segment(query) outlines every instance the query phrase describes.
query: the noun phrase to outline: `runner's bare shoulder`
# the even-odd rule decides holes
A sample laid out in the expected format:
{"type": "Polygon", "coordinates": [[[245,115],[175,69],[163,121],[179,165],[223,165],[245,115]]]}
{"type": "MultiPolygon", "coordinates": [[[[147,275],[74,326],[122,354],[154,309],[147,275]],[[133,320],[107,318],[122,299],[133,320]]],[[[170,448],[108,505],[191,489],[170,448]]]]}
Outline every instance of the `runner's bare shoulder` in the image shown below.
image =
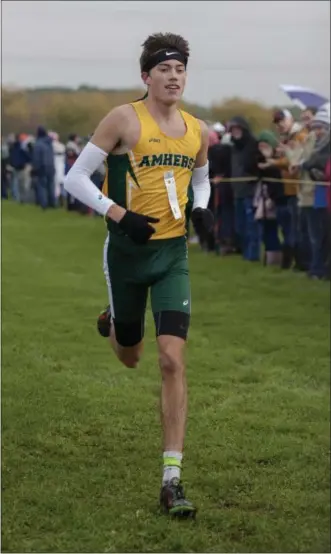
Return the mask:
{"type": "Polygon", "coordinates": [[[209,134],[208,126],[207,126],[206,122],[200,119],[197,119],[198,122],[200,126],[201,132],[201,134],[204,140],[207,138],[208,138],[209,134]]]}
{"type": "Polygon", "coordinates": [[[125,104],[114,108],[103,119],[98,126],[91,140],[95,144],[107,152],[111,152],[115,154],[122,154],[128,152],[138,142],[140,134],[140,124],[133,107],[129,104],[125,104]]]}
{"type": "Polygon", "coordinates": [[[201,134],[201,146],[199,154],[200,153],[205,152],[208,150],[209,142],[209,130],[207,125],[205,121],[198,119],[198,122],[200,126],[201,134]]]}

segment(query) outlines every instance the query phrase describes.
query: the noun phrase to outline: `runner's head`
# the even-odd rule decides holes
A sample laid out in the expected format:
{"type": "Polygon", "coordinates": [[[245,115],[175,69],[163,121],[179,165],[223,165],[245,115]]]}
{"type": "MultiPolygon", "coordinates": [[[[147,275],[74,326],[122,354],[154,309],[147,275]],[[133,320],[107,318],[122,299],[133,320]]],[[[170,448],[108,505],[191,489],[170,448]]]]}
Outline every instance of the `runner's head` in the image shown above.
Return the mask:
{"type": "Polygon", "coordinates": [[[186,80],[186,70],[189,54],[189,44],[182,36],[169,33],[158,33],[148,37],[143,44],[143,51],[140,58],[140,65],[143,82],[147,85],[149,95],[163,103],[170,105],[179,101],[183,93],[186,80]]]}

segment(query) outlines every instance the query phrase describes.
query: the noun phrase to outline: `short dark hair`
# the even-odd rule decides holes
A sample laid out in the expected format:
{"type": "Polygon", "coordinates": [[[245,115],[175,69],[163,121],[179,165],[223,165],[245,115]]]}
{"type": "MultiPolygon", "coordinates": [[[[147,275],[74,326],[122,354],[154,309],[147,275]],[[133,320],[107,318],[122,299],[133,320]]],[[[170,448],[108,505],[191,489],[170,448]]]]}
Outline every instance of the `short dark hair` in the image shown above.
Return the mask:
{"type": "Polygon", "coordinates": [[[161,50],[168,49],[174,49],[178,51],[184,58],[188,59],[190,52],[189,43],[182,36],[171,33],[157,33],[147,37],[147,38],[142,45],[143,49],[142,53],[140,57],[140,67],[142,72],[147,60],[156,53],[161,50]]]}
{"type": "Polygon", "coordinates": [[[311,112],[312,115],[316,115],[317,111],[318,111],[316,107],[312,106],[307,106],[303,111],[303,112],[307,112],[307,111],[311,112]]]}
{"type": "Polygon", "coordinates": [[[279,109],[278,109],[274,111],[273,116],[273,122],[274,124],[278,124],[281,121],[285,119],[285,114],[283,110],[279,109]]]}

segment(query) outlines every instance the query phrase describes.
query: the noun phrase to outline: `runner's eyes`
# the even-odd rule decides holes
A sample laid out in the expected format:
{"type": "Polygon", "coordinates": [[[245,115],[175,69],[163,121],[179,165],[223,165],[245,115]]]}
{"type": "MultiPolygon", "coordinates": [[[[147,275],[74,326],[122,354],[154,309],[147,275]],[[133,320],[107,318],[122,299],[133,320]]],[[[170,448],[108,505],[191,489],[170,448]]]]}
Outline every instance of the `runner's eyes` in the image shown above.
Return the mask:
{"type": "MultiPolygon", "coordinates": [[[[185,72],[184,68],[180,67],[179,67],[175,69],[178,74],[183,74],[185,72]]],[[[160,68],[160,70],[162,73],[165,73],[171,70],[171,67],[167,68],[169,67],[164,67],[160,68]]]]}

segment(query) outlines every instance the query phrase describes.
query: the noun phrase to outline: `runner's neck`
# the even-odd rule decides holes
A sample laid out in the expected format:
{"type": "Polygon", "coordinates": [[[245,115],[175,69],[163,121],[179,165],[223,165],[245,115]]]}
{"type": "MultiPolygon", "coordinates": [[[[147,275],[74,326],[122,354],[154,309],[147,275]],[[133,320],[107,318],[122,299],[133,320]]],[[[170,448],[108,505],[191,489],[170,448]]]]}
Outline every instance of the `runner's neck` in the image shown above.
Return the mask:
{"type": "Polygon", "coordinates": [[[169,105],[159,102],[150,97],[148,97],[144,102],[149,112],[155,120],[159,121],[161,120],[168,123],[173,121],[178,111],[178,107],[177,103],[169,105]]]}

